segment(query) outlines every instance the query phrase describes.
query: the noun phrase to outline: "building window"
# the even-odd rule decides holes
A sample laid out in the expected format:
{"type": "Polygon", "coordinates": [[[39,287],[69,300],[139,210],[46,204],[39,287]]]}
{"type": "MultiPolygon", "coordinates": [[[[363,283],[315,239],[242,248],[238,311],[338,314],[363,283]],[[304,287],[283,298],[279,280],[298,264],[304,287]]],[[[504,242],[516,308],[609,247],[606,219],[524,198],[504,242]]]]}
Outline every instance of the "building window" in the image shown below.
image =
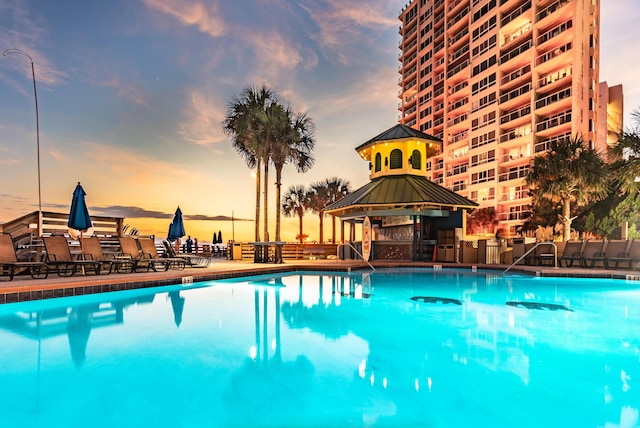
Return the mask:
{"type": "Polygon", "coordinates": [[[402,167],[402,151],[399,149],[395,149],[391,151],[390,156],[390,169],[401,169],[402,167]]]}
{"type": "Polygon", "coordinates": [[[375,168],[374,172],[378,172],[381,171],[381,154],[379,153],[377,153],[375,157],[375,168]]]}
{"type": "Polygon", "coordinates": [[[416,149],[415,151],[414,149],[410,158],[410,162],[412,166],[412,169],[416,169],[420,170],[421,168],[421,156],[420,151],[416,149]]]}

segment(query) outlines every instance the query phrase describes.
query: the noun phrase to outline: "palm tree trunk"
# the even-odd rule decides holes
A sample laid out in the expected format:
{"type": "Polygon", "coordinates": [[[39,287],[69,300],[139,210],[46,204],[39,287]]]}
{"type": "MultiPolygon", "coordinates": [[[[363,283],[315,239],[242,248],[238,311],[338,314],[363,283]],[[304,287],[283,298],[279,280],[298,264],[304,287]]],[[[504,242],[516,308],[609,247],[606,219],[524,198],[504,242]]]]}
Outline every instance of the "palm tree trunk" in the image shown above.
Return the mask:
{"type": "MultiPolygon", "coordinates": [[[[275,192],[276,206],[276,215],[275,238],[275,242],[281,242],[281,181],[282,167],[276,166],[276,188],[275,192]]],[[[275,259],[276,263],[282,263],[282,248],[276,244],[276,252],[275,259]]]]}
{"type": "MultiPolygon", "coordinates": [[[[268,185],[269,177],[268,179],[269,171],[269,160],[265,158],[264,165],[264,178],[263,182],[264,192],[264,234],[263,234],[265,242],[270,240],[269,236],[268,227],[268,185]]],[[[268,246],[264,245],[263,259],[264,261],[268,260],[268,246]]]]}
{"type": "Polygon", "coordinates": [[[562,201],[563,220],[562,218],[563,224],[563,240],[567,242],[570,238],[572,220],[570,216],[570,200],[571,199],[567,198],[562,201]]]}
{"type": "Polygon", "coordinates": [[[299,213],[299,243],[302,244],[303,242],[303,214],[301,213],[299,213]]]}
{"type": "MultiPolygon", "coordinates": [[[[255,242],[260,242],[260,208],[261,178],[261,163],[259,158],[256,167],[256,199],[255,226],[255,242]]],[[[259,247],[254,247],[254,262],[258,262],[259,259],[258,256],[259,247]]]]}
{"type": "Polygon", "coordinates": [[[260,203],[261,183],[261,163],[258,159],[256,170],[256,201],[255,224],[255,238],[254,236],[256,242],[260,241],[260,207],[261,207],[260,203]]]}

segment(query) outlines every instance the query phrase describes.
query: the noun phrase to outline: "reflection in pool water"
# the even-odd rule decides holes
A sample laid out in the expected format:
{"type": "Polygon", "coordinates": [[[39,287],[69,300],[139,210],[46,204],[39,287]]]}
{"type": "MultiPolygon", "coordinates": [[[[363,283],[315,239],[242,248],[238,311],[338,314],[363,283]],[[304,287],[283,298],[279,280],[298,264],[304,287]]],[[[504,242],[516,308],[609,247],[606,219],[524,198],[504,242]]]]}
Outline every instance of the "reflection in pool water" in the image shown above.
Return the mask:
{"type": "Polygon", "coordinates": [[[257,277],[0,306],[0,386],[0,408],[3,426],[92,427],[322,427],[326,426],[525,427],[638,427],[640,360],[640,283],[627,281],[531,277],[451,270],[393,270],[349,274],[307,273],[257,277]]]}

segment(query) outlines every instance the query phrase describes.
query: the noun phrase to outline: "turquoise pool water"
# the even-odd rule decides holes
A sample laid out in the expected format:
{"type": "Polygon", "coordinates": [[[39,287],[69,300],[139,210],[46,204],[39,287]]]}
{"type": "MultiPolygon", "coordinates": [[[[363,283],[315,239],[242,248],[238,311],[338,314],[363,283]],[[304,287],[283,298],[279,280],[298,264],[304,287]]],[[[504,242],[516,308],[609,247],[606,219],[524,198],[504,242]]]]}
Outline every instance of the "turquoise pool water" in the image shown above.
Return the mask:
{"type": "Polygon", "coordinates": [[[0,427],[579,427],[637,427],[640,392],[640,283],[631,281],[532,277],[452,270],[379,270],[374,273],[301,273],[258,277],[5,305],[0,306],[0,427]]]}

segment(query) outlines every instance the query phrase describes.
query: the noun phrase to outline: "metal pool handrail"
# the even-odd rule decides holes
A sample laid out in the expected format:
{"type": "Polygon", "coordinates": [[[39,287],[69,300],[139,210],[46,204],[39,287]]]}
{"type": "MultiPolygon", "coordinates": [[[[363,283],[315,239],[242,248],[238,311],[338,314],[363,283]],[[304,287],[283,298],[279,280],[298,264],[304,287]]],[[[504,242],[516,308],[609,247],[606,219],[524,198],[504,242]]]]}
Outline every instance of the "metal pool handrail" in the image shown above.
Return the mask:
{"type": "Polygon", "coordinates": [[[366,260],[365,260],[363,255],[353,246],[351,242],[346,242],[347,245],[351,248],[352,248],[355,253],[360,256],[365,263],[373,270],[371,271],[375,271],[375,268],[366,260]]]}
{"type": "Polygon", "coordinates": [[[557,247],[555,243],[550,241],[543,241],[545,242],[540,242],[535,244],[532,248],[527,251],[515,261],[504,271],[503,270],[503,274],[507,273],[511,268],[523,259],[538,247],[538,246],[543,245],[552,245],[554,250],[554,267],[558,269],[557,256],[557,247]]]}

